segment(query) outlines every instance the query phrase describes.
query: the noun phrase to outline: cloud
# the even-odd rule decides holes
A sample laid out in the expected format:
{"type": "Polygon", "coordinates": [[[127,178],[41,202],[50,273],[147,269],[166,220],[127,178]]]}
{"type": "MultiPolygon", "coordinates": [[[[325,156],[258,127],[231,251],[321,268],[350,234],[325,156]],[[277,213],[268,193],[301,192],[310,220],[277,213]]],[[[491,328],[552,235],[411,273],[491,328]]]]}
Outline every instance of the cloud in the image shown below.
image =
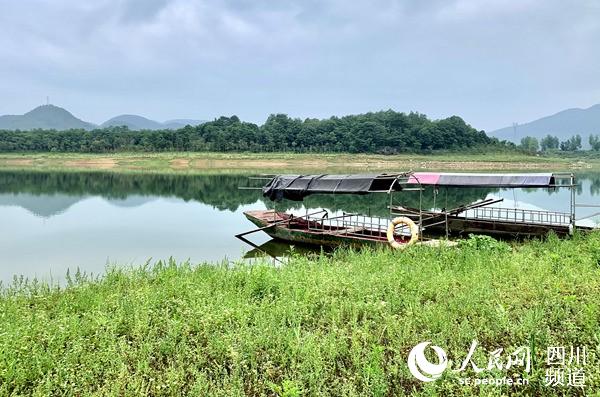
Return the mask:
{"type": "Polygon", "coordinates": [[[250,120],[261,121],[271,112],[284,112],[303,117],[317,117],[390,108],[404,111],[417,110],[439,118],[457,113],[479,128],[493,128],[543,115],[567,107],[588,105],[599,101],[600,83],[595,76],[600,65],[600,54],[596,49],[600,34],[600,7],[594,1],[522,0],[448,0],[298,1],[236,0],[101,0],[90,2],[70,0],[3,2],[0,17],[0,76],[9,98],[0,99],[0,113],[22,113],[48,94],[83,118],[98,122],[120,112],[141,113],[159,119],[178,117],[208,118],[235,113],[250,120]]]}
{"type": "Polygon", "coordinates": [[[457,0],[448,2],[437,11],[437,16],[443,19],[458,20],[470,20],[490,17],[499,18],[506,18],[512,15],[529,11],[543,5],[543,3],[535,0],[522,0],[518,1],[506,0],[457,0]]]}
{"type": "Polygon", "coordinates": [[[156,17],[158,13],[169,5],[169,0],[131,0],[119,2],[120,13],[119,18],[126,23],[142,22],[156,17]]]}

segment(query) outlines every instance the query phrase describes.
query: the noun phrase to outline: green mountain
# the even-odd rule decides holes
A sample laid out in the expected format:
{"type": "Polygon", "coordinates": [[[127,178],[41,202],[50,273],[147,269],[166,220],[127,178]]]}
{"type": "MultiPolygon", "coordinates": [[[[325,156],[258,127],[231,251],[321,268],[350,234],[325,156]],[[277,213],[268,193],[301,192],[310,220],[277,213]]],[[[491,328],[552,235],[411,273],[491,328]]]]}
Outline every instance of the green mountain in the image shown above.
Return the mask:
{"type": "Polygon", "coordinates": [[[103,123],[100,127],[125,126],[132,130],[148,130],[171,129],[177,129],[185,127],[187,125],[198,125],[203,123],[206,121],[187,119],[181,119],[169,120],[163,123],[158,122],[141,116],[124,114],[113,118],[103,123]]]}
{"type": "Polygon", "coordinates": [[[598,104],[586,109],[575,108],[565,110],[550,116],[545,117],[523,124],[503,128],[489,133],[491,136],[517,143],[525,136],[532,136],[540,139],[549,134],[557,137],[562,141],[567,139],[576,134],[580,134],[582,136],[584,143],[587,143],[587,136],[591,134],[600,134],[600,104],[598,104]]]}
{"type": "Polygon", "coordinates": [[[125,126],[132,130],[156,130],[165,128],[161,123],[151,120],[141,116],[124,114],[124,115],[117,116],[101,124],[102,128],[108,127],[125,126]]]}
{"type": "Polygon", "coordinates": [[[58,130],[81,129],[91,130],[97,128],[101,128],[119,126],[126,126],[131,130],[144,130],[177,129],[182,128],[189,124],[194,126],[204,123],[205,121],[189,119],[181,119],[169,120],[163,123],[152,120],[141,116],[124,114],[110,119],[99,126],[79,119],[68,111],[60,107],[52,105],[42,105],[23,115],[8,115],[0,116],[0,130],[16,130],[51,129],[58,130]]]}
{"type": "Polygon", "coordinates": [[[47,129],[63,130],[74,129],[85,129],[90,130],[97,127],[94,124],[83,121],[77,118],[65,109],[52,105],[42,105],[22,115],[10,115],[0,116],[0,129],[5,130],[18,130],[47,129]]]}

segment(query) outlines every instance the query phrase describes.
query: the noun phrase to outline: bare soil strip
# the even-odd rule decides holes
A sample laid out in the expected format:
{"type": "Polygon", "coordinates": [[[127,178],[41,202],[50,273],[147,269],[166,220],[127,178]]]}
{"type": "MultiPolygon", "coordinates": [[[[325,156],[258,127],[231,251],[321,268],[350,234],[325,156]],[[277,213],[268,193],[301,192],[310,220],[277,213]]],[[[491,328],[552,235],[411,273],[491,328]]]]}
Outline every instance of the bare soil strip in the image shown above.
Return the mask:
{"type": "Polygon", "coordinates": [[[80,160],[66,161],[63,163],[66,168],[70,168],[101,169],[111,169],[117,166],[117,161],[112,158],[99,158],[95,159],[84,159],[80,160]]]}
{"type": "Polygon", "coordinates": [[[464,171],[491,170],[530,170],[535,171],[581,169],[593,168],[594,164],[582,161],[546,160],[535,161],[499,160],[492,161],[478,160],[457,160],[448,155],[448,160],[439,157],[430,159],[398,157],[383,158],[379,156],[352,156],[346,155],[338,156],[302,156],[285,158],[277,157],[272,159],[259,157],[251,158],[241,156],[237,158],[233,155],[228,158],[212,158],[208,154],[205,158],[201,155],[156,155],[132,154],[131,156],[123,155],[107,156],[103,155],[93,156],[69,156],[33,155],[22,158],[0,155],[0,169],[20,168],[25,169],[32,168],[54,170],[110,170],[114,171],[143,170],[158,172],[164,171],[171,172],[230,170],[314,170],[338,169],[372,171],[448,170],[464,171]]]}

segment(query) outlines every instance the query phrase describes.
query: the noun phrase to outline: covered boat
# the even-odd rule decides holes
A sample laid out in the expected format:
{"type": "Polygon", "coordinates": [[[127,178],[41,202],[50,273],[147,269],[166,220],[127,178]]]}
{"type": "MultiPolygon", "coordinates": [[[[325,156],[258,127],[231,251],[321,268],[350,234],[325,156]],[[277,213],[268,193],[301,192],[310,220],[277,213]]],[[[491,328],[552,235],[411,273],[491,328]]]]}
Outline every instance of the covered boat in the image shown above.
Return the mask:
{"type": "MultiPolygon", "coordinates": [[[[334,247],[341,245],[367,245],[388,244],[399,249],[415,243],[420,243],[421,238],[416,224],[406,217],[401,223],[391,225],[388,218],[353,213],[331,214],[325,209],[319,211],[298,216],[288,213],[272,210],[244,211],[246,218],[256,225],[258,228],[235,236],[256,248],[255,244],[246,239],[246,235],[259,231],[263,231],[273,238],[289,242],[334,247]]],[[[348,194],[363,195],[373,193],[388,193],[402,189],[398,181],[406,182],[410,173],[392,173],[394,174],[296,175],[279,175],[268,178],[268,182],[262,189],[263,196],[275,201],[286,200],[300,201],[311,194],[348,194]]]]}
{"type": "Polygon", "coordinates": [[[546,235],[551,231],[562,236],[572,234],[576,227],[582,230],[591,230],[591,227],[576,225],[575,209],[575,176],[571,173],[460,173],[414,172],[408,180],[408,184],[432,187],[433,196],[440,195],[442,190],[446,192],[450,189],[491,187],[509,189],[532,188],[552,189],[567,188],[571,191],[568,212],[550,211],[539,209],[511,208],[495,205],[503,201],[502,197],[495,199],[490,198],[452,208],[432,209],[413,208],[400,204],[390,206],[391,214],[401,216],[420,221],[423,232],[431,236],[465,236],[469,234],[484,234],[499,238],[537,237],[546,235]]]}

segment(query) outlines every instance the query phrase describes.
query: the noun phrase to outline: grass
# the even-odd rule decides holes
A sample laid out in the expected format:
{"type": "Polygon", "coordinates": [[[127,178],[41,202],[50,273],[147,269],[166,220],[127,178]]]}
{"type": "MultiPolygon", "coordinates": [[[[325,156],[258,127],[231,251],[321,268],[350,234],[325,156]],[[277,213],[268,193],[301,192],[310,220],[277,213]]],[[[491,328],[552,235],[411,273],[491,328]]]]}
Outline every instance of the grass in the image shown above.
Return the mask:
{"type": "Polygon", "coordinates": [[[111,268],[99,279],[76,274],[64,289],[34,282],[20,282],[2,288],[0,295],[0,395],[213,395],[218,396],[263,395],[295,396],[304,395],[384,396],[409,395],[583,395],[582,389],[544,387],[546,346],[586,346],[591,355],[587,362],[585,395],[600,391],[600,368],[594,355],[600,344],[600,233],[564,240],[535,241],[513,246],[484,239],[469,240],[459,248],[414,247],[401,253],[386,249],[360,252],[340,250],[330,257],[294,258],[280,269],[269,265],[198,265],[166,263],[134,269],[111,268]],[[503,346],[509,352],[521,346],[533,347],[534,365],[529,375],[519,369],[494,373],[490,376],[524,376],[530,380],[529,386],[463,386],[451,371],[435,382],[423,383],[411,376],[406,365],[408,352],[419,342],[428,341],[445,349],[451,360],[464,358],[473,339],[480,341],[475,360],[485,367],[486,352],[503,346]]]}
{"type": "Polygon", "coordinates": [[[515,152],[481,153],[453,153],[384,155],[352,154],[341,153],[333,154],[263,153],[206,153],[176,152],[154,153],[119,153],[105,154],[53,153],[10,153],[0,154],[0,169],[5,169],[82,170],[98,169],[125,172],[203,172],[216,169],[267,171],[277,170],[283,168],[301,170],[313,169],[344,170],[352,169],[391,170],[446,169],[462,170],[469,169],[503,170],[530,169],[536,170],[547,169],[549,165],[556,170],[592,167],[600,167],[600,157],[589,154],[573,157],[563,157],[559,154],[544,156],[534,156],[515,152]]]}

